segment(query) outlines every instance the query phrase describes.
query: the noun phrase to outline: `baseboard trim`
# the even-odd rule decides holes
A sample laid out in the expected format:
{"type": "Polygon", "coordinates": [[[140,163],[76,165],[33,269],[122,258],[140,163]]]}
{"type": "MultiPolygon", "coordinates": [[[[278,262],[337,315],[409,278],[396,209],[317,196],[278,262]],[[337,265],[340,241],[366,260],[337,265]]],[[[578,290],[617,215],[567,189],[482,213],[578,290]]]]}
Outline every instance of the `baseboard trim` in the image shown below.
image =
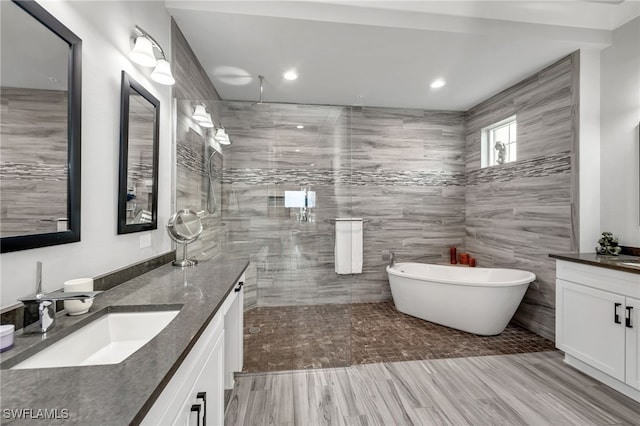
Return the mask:
{"type": "Polygon", "coordinates": [[[569,365],[608,386],[628,397],[640,403],[640,390],[637,390],[626,384],[612,377],[574,357],[565,353],[564,362],[569,365]]]}

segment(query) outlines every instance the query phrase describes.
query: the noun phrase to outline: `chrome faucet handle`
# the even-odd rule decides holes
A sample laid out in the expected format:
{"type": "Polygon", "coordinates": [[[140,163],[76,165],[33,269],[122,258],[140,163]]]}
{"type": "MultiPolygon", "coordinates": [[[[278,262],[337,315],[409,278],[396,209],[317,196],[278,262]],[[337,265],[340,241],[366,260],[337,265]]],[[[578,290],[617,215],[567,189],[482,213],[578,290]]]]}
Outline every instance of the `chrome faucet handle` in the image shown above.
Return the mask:
{"type": "Polygon", "coordinates": [[[25,332],[32,332],[45,333],[55,325],[56,306],[55,301],[60,300],[80,300],[85,301],[91,299],[102,291],[72,292],[59,292],[44,294],[39,293],[33,296],[17,299],[24,304],[23,324],[31,324],[25,327],[25,332]]]}
{"type": "Polygon", "coordinates": [[[102,291],[95,291],[73,292],[69,292],[57,291],[55,292],[49,293],[42,296],[42,299],[51,300],[53,301],[58,300],[86,300],[94,298],[98,294],[102,293],[102,291]]]}
{"type": "Polygon", "coordinates": [[[23,330],[27,333],[30,332],[45,333],[55,325],[55,313],[56,306],[54,301],[45,299],[37,299],[33,298],[26,300],[22,300],[24,306],[23,323],[26,325],[23,330]]]}

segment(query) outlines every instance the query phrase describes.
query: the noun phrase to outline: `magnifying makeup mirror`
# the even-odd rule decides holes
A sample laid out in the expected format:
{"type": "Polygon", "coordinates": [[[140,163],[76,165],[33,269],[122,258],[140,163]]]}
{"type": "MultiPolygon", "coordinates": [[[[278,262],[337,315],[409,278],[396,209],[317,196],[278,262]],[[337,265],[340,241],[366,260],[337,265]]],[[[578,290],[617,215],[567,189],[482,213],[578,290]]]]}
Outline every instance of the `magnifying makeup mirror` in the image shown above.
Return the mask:
{"type": "Polygon", "coordinates": [[[171,264],[181,267],[191,267],[197,265],[197,260],[193,259],[187,259],[187,245],[197,239],[201,233],[203,229],[201,221],[196,212],[189,209],[184,209],[178,211],[171,216],[168,223],[167,228],[170,237],[179,244],[183,244],[183,255],[182,260],[176,260],[171,264]]]}

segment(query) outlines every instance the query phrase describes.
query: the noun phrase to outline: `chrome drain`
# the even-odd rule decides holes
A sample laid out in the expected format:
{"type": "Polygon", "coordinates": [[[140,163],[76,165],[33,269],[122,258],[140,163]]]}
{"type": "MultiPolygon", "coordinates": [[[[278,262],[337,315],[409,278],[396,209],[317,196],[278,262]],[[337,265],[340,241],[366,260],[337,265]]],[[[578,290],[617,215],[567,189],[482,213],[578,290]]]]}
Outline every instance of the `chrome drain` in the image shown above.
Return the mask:
{"type": "Polygon", "coordinates": [[[262,330],[258,327],[250,327],[248,331],[251,334],[256,334],[260,332],[262,330]]]}

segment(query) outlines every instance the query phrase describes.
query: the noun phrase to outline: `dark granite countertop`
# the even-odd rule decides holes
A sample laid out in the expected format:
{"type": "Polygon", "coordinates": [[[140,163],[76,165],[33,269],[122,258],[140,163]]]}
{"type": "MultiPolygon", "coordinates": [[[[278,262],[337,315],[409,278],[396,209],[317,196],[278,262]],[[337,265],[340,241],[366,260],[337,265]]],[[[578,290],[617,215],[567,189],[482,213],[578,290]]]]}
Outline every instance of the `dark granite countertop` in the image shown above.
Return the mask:
{"type": "Polygon", "coordinates": [[[637,274],[640,274],[640,257],[628,255],[610,256],[599,255],[595,253],[562,253],[560,254],[550,254],[549,257],[561,260],[590,265],[626,272],[637,274]],[[634,265],[625,265],[625,263],[631,263],[634,265]]]}
{"type": "Polygon", "coordinates": [[[228,258],[223,257],[212,261],[201,261],[195,268],[181,269],[167,264],[124,283],[97,296],[88,314],[74,317],[58,315],[55,327],[45,335],[16,335],[14,348],[0,355],[2,363],[0,401],[3,410],[0,416],[2,424],[80,424],[121,425],[139,422],[153,404],[217,311],[248,265],[248,259],[228,258]],[[88,322],[91,316],[110,306],[127,306],[134,310],[144,310],[147,305],[177,305],[182,305],[176,318],[150,342],[119,364],[94,366],[39,369],[11,370],[4,368],[19,362],[33,351],[33,346],[44,340],[53,343],[88,322]],[[37,410],[56,410],[60,417],[65,417],[63,409],[68,411],[68,417],[55,420],[21,420],[7,419],[7,409],[33,409],[32,416],[37,416],[37,410]]]}

